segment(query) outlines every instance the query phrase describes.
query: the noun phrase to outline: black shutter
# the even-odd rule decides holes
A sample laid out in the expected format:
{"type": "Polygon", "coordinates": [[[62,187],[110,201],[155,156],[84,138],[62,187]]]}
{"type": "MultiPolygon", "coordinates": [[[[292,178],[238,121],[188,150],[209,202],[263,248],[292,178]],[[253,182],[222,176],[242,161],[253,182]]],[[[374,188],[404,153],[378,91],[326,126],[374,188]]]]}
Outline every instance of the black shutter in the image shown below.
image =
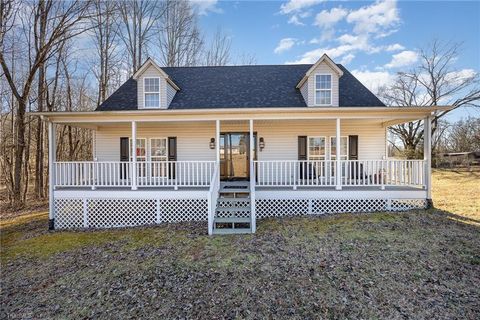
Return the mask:
{"type": "MultiPolygon", "coordinates": [[[[129,160],[129,152],[130,154],[129,145],[129,138],[127,137],[120,137],[120,161],[124,162],[128,162],[129,160]]],[[[120,179],[124,179],[128,177],[128,166],[126,165],[121,165],[120,168],[120,179]]]]}
{"type": "MultiPolygon", "coordinates": [[[[168,161],[177,161],[177,138],[175,137],[168,137],[168,161]]],[[[170,163],[169,165],[168,172],[171,173],[171,178],[175,180],[176,175],[175,171],[176,171],[175,165],[174,163],[170,163]]]]}
{"type": "Polygon", "coordinates": [[[298,160],[307,160],[307,136],[298,136],[298,160]]]}
{"type": "Polygon", "coordinates": [[[348,138],[349,148],[349,152],[348,159],[351,160],[358,160],[358,135],[350,135],[348,138]]]}
{"type": "MultiPolygon", "coordinates": [[[[298,136],[298,160],[307,160],[307,136],[298,136]]],[[[300,163],[299,169],[300,176],[299,174],[300,179],[306,178],[307,174],[307,166],[304,165],[304,163],[300,163]]]]}

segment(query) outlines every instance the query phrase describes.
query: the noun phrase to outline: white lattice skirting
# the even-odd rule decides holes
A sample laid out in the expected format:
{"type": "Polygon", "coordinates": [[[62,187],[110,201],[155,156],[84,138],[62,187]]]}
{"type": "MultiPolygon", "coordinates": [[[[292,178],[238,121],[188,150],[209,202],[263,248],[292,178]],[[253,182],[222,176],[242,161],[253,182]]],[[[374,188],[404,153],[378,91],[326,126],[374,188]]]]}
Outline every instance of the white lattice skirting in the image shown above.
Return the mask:
{"type": "Polygon", "coordinates": [[[255,203],[257,219],[272,217],[301,215],[322,214],[347,213],[373,212],[388,211],[404,211],[416,209],[424,209],[427,204],[425,199],[257,199],[255,203]]]}
{"type": "MultiPolygon", "coordinates": [[[[206,221],[208,216],[208,199],[160,199],[148,198],[144,199],[86,198],[55,198],[55,228],[60,229],[91,228],[103,228],[126,227],[158,224],[168,222],[197,221],[206,221]]],[[[300,215],[368,212],[391,211],[405,211],[415,209],[421,209],[426,207],[426,199],[293,199],[256,199],[256,215],[257,219],[272,217],[300,215]]]]}
{"type": "Polygon", "coordinates": [[[166,222],[195,221],[206,221],[208,214],[208,199],[115,199],[109,198],[101,199],[57,198],[55,201],[55,228],[60,229],[91,228],[102,228],[125,227],[158,224],[166,222]]]}

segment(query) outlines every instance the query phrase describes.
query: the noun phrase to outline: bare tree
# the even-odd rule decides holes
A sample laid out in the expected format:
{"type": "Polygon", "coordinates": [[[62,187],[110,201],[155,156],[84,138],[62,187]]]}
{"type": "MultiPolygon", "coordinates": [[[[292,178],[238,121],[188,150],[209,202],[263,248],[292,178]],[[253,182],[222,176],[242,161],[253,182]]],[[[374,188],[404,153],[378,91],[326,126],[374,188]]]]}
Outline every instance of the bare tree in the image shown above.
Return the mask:
{"type": "Polygon", "coordinates": [[[40,0],[36,2],[18,1],[2,4],[1,22],[0,29],[2,33],[0,39],[0,62],[3,72],[3,76],[8,84],[14,98],[15,106],[15,134],[13,147],[14,151],[12,191],[14,204],[18,206],[24,204],[21,198],[22,180],[22,171],[24,167],[25,135],[26,131],[25,120],[25,115],[29,101],[31,91],[34,85],[37,73],[42,66],[55,52],[61,42],[85,31],[81,23],[89,16],[90,1],[57,2],[50,0],[40,0]],[[23,66],[23,71],[15,67],[15,63],[6,60],[11,53],[20,58],[23,57],[22,48],[27,48],[28,64],[23,66]],[[43,23],[45,27],[45,33],[42,41],[33,42],[32,38],[38,37],[43,23]]]}
{"type": "Polygon", "coordinates": [[[93,19],[93,33],[94,43],[96,50],[96,54],[94,66],[94,74],[98,83],[98,88],[97,105],[100,105],[107,97],[110,92],[110,86],[113,78],[117,70],[118,62],[118,31],[119,25],[116,21],[120,17],[118,3],[104,0],[94,0],[93,4],[95,12],[93,19]]]}
{"type": "Polygon", "coordinates": [[[121,25],[119,29],[119,35],[125,45],[129,58],[132,72],[135,72],[141,65],[148,51],[148,46],[154,35],[155,27],[158,21],[163,15],[165,6],[163,2],[135,0],[123,0],[118,3],[121,19],[121,25]]]}
{"type": "Polygon", "coordinates": [[[223,32],[221,28],[217,28],[217,29],[211,42],[210,47],[206,50],[205,55],[205,64],[208,66],[222,66],[227,65],[230,61],[230,57],[231,39],[228,35],[223,32]]]}
{"type": "Polygon", "coordinates": [[[469,117],[469,118],[460,120],[456,122],[449,126],[449,129],[445,136],[444,135],[443,143],[447,152],[461,152],[480,151],[480,118],[469,117]]]}
{"type": "MultiPolygon", "coordinates": [[[[436,40],[429,46],[420,51],[421,62],[420,66],[407,73],[399,73],[396,80],[392,86],[381,90],[380,95],[387,105],[406,106],[422,106],[451,105],[455,109],[461,107],[478,107],[480,102],[480,74],[471,70],[458,70],[455,65],[461,45],[457,43],[443,43],[436,40]]],[[[410,157],[416,150],[418,145],[423,139],[423,125],[421,121],[394,126],[390,130],[396,134],[402,142],[406,151],[406,156],[410,157]]],[[[432,136],[437,131],[439,120],[451,111],[443,111],[434,115],[432,121],[432,136]]]]}
{"type": "Polygon", "coordinates": [[[243,53],[238,56],[238,62],[235,64],[244,65],[253,65],[257,64],[257,59],[255,55],[253,54],[245,53],[243,53]]]}
{"type": "Polygon", "coordinates": [[[163,65],[168,66],[189,66],[198,65],[203,42],[197,23],[197,19],[190,2],[184,0],[172,1],[166,1],[166,10],[160,21],[159,28],[159,34],[160,60],[163,65]]]}

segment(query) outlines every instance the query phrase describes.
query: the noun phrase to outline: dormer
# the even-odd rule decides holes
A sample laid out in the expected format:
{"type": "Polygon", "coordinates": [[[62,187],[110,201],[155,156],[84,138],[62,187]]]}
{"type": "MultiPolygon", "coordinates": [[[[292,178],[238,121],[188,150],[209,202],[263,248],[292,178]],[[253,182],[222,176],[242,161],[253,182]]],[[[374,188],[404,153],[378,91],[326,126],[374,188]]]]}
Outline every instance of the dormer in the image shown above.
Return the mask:
{"type": "Polygon", "coordinates": [[[302,95],[308,107],[339,106],[339,78],[343,75],[343,71],[325,54],[306,72],[306,73],[296,86],[296,88],[300,89],[302,95]]]}
{"type": "Polygon", "coordinates": [[[147,60],[135,73],[133,77],[137,82],[137,93],[138,109],[166,109],[168,108],[176,93],[180,89],[166,73],[149,57],[147,60]]]}

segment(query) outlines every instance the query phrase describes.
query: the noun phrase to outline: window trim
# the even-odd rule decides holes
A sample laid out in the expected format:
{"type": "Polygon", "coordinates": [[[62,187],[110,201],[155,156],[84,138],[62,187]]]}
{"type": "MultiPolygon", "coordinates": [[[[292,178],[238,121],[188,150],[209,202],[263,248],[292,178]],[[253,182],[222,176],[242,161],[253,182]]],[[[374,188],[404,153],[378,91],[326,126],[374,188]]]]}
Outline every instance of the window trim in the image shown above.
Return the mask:
{"type": "Polygon", "coordinates": [[[143,107],[146,109],[159,109],[161,106],[161,90],[160,77],[144,77],[143,80],[143,107]],[[159,103],[158,106],[154,107],[147,107],[146,104],[146,94],[158,94],[158,98],[159,103]],[[146,91],[146,80],[149,79],[158,79],[158,91],[146,91]]]}
{"type": "MultiPolygon", "coordinates": [[[[154,160],[157,161],[168,161],[168,137],[150,137],[148,143],[149,141],[148,155],[149,161],[155,161],[153,160],[152,159],[152,140],[156,139],[165,141],[165,148],[166,152],[164,158],[165,156],[165,160],[154,160]]],[[[157,157],[156,155],[155,157],[157,157]]]]}
{"type": "Polygon", "coordinates": [[[327,147],[328,149],[327,142],[327,136],[307,136],[307,161],[311,161],[313,160],[317,161],[326,160],[327,154],[327,147]],[[310,152],[310,139],[313,138],[323,138],[324,140],[325,148],[325,152],[323,155],[313,156],[317,158],[315,159],[311,159],[310,152]],[[323,156],[323,160],[322,158],[323,156]]]}
{"type": "Polygon", "coordinates": [[[333,106],[333,73],[315,73],[314,76],[314,105],[317,106],[333,106]],[[317,84],[317,76],[321,76],[324,75],[329,75],[330,77],[330,85],[331,83],[330,89],[317,89],[316,82],[317,84]],[[329,90],[330,92],[330,104],[321,104],[317,102],[317,91],[327,91],[329,90]]]}
{"type": "MultiPolygon", "coordinates": [[[[346,138],[346,154],[344,155],[340,154],[340,157],[346,157],[346,159],[340,159],[343,160],[348,160],[349,154],[349,136],[343,136],[341,135],[340,137],[341,139],[346,138]]],[[[336,154],[332,154],[332,139],[337,137],[335,136],[330,136],[329,139],[329,154],[330,160],[336,160],[336,154]]]]}

